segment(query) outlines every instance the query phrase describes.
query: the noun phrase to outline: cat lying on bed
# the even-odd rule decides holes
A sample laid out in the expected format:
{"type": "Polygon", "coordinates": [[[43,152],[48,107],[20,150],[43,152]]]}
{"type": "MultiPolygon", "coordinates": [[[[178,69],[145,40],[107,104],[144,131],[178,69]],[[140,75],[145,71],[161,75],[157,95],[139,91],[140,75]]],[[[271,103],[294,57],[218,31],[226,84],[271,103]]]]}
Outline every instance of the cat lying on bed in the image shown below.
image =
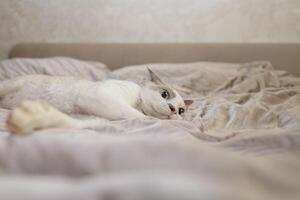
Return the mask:
{"type": "Polygon", "coordinates": [[[183,100],[176,90],[165,84],[152,70],[148,69],[152,81],[145,81],[140,85],[129,81],[113,80],[108,80],[100,82],[93,82],[86,80],[82,80],[70,77],[56,77],[40,75],[29,75],[7,80],[0,84],[0,105],[2,108],[13,109],[7,121],[7,126],[10,131],[16,133],[26,133],[34,130],[53,127],[78,128],[86,128],[98,125],[106,120],[117,120],[135,118],[150,116],[162,119],[180,119],[189,105],[194,101],[190,100],[183,100]],[[82,120],[73,118],[66,114],[76,114],[74,113],[97,116],[87,120],[82,120]]]}

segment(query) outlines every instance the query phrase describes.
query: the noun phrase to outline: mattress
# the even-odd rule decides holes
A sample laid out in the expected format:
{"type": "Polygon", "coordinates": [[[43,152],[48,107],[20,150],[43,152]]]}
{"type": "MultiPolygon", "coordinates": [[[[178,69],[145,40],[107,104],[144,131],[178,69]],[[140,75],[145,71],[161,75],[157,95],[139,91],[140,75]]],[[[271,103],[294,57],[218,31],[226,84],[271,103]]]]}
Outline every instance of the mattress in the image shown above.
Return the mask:
{"type": "MultiPolygon", "coordinates": [[[[300,199],[300,170],[300,78],[282,70],[275,69],[270,61],[257,61],[248,63],[195,62],[191,63],[159,63],[147,65],[186,98],[191,98],[195,101],[182,120],[136,119],[115,121],[89,129],[51,129],[39,130],[29,135],[23,136],[11,135],[5,128],[5,121],[10,110],[0,109],[1,132],[0,137],[0,195],[1,199],[154,199],[300,199]]],[[[0,64],[1,80],[28,74],[44,74],[52,76],[73,76],[98,81],[111,78],[136,82],[148,77],[146,65],[125,66],[116,70],[110,70],[103,63],[83,61],[64,57],[39,59],[19,58],[3,60],[0,64]]]]}

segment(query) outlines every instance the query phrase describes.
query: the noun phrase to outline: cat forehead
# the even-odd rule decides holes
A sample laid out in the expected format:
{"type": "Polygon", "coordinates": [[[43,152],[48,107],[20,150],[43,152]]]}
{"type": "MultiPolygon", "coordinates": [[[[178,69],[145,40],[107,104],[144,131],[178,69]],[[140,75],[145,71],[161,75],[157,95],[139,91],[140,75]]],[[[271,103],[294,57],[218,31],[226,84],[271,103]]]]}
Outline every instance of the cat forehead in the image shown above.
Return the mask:
{"type": "Polygon", "coordinates": [[[173,90],[173,93],[176,95],[171,100],[175,102],[173,103],[175,103],[180,107],[184,107],[185,105],[184,101],[180,94],[175,90],[173,90]]]}

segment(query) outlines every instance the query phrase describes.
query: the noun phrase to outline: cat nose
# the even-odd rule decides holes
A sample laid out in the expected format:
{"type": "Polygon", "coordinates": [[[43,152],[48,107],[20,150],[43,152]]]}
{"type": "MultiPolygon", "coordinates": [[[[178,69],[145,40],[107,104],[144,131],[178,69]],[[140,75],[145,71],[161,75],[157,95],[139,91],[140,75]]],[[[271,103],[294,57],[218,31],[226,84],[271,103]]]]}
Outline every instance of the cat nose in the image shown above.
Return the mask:
{"type": "Polygon", "coordinates": [[[172,104],[168,104],[170,109],[172,112],[173,114],[174,112],[175,114],[176,110],[172,104]]]}

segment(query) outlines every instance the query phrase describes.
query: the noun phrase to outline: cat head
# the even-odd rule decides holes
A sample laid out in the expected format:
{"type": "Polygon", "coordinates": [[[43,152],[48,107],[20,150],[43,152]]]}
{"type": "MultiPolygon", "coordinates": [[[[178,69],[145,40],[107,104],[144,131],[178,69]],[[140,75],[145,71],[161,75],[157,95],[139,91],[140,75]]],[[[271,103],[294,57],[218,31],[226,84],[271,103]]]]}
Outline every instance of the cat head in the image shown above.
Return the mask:
{"type": "Polygon", "coordinates": [[[157,74],[155,74],[152,70],[148,68],[150,76],[150,81],[144,81],[142,85],[141,98],[141,108],[144,113],[148,115],[162,119],[182,119],[182,117],[186,111],[189,105],[193,104],[193,100],[183,100],[179,93],[171,87],[162,81],[157,74]]]}

